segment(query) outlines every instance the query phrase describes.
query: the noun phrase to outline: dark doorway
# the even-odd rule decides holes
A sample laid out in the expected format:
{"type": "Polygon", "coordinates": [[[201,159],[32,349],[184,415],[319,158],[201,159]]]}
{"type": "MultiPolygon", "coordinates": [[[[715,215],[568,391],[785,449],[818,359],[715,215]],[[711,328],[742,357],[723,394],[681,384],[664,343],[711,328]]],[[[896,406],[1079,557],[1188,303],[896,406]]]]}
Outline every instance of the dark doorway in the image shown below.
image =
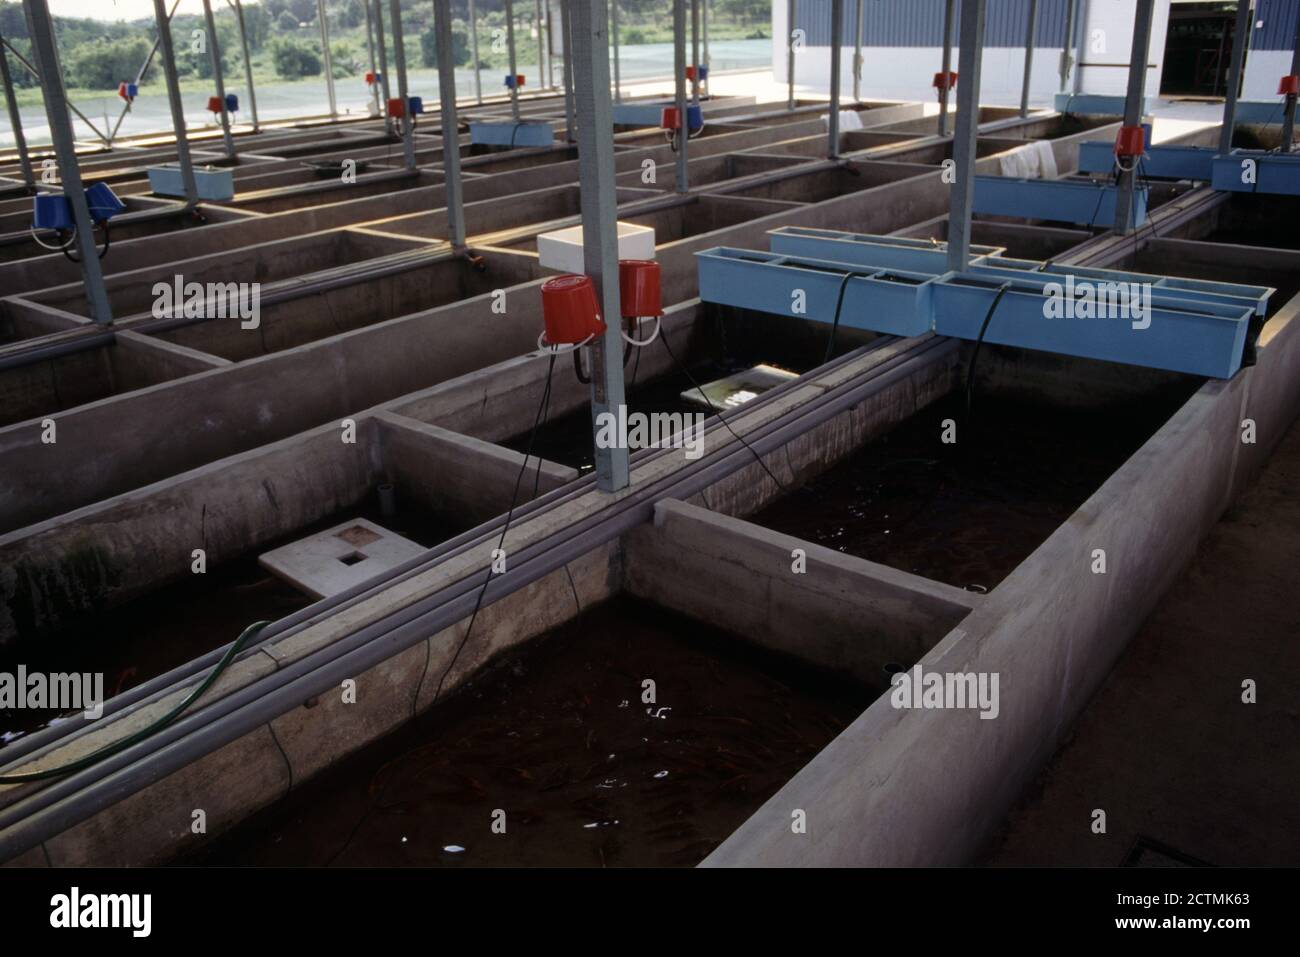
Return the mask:
{"type": "Polygon", "coordinates": [[[1225,96],[1228,70],[1230,63],[1237,2],[1199,2],[1195,3],[1176,3],[1171,6],[1162,73],[1161,95],[1217,98],[1225,96]]]}

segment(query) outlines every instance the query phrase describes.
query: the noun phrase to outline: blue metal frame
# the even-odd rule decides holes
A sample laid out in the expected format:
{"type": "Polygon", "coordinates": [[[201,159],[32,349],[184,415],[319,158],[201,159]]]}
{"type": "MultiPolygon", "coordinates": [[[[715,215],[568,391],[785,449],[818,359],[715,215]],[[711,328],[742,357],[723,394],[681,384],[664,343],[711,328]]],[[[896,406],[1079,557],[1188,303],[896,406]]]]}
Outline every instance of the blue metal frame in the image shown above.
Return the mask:
{"type": "MultiPolygon", "coordinates": [[[[976,175],[973,208],[975,213],[1074,223],[1092,226],[1098,224],[1114,224],[1118,189],[1115,185],[1057,180],[1015,179],[989,175],[976,175]]],[[[1135,229],[1146,221],[1148,190],[1144,187],[1134,190],[1129,229],[1135,229]]]]}
{"type": "MultiPolygon", "coordinates": [[[[780,254],[892,270],[933,273],[946,271],[947,244],[902,237],[882,237],[873,235],[803,227],[782,227],[768,231],[770,250],[780,254]]],[[[1002,247],[972,245],[971,249],[972,261],[979,262],[989,256],[999,256],[1006,250],[1002,247]]]]}
{"type": "Polygon", "coordinates": [[[1249,101],[1239,100],[1236,105],[1234,117],[1234,125],[1266,125],[1279,124],[1283,122],[1285,111],[1285,97],[1269,101],[1249,101]]]}
{"type": "MultiPolygon", "coordinates": [[[[1077,93],[1073,94],[1059,93],[1054,96],[1054,107],[1057,112],[1075,114],[1123,116],[1125,112],[1126,98],[1124,94],[1108,95],[1077,93]]],[[[1149,98],[1143,98],[1139,112],[1143,115],[1148,114],[1149,98]]]]}
{"type": "MultiPolygon", "coordinates": [[[[1190,180],[1209,182],[1212,175],[1212,165],[1217,153],[1216,149],[1209,147],[1183,146],[1151,146],[1140,159],[1139,173],[1143,178],[1190,180]]],[[[1114,142],[1091,141],[1080,144],[1078,168],[1080,172],[1110,174],[1115,167],[1114,142]]]]}
{"type": "Polygon", "coordinates": [[[482,145],[510,146],[519,148],[551,147],[554,142],[554,133],[548,121],[508,121],[473,121],[469,122],[471,143],[482,145]]]}
{"type": "Polygon", "coordinates": [[[1005,258],[996,247],[984,247],[966,271],[946,272],[944,253],[921,240],[834,231],[788,227],[771,232],[772,253],[720,247],[697,253],[701,300],[820,322],[835,322],[838,301],[840,326],[911,337],[929,332],[975,340],[1000,288],[1007,286],[983,337],[987,342],[1228,379],[1241,367],[1243,355],[1274,290],[1268,288],[1005,258]],[[1094,318],[1087,306],[1100,302],[1120,318],[1094,318]],[[1136,294],[1138,309],[1127,307],[1136,294]],[[1075,315],[1055,317],[1068,309],[1075,315]]]}
{"type": "Polygon", "coordinates": [[[1276,153],[1253,150],[1233,150],[1230,154],[1214,157],[1211,184],[1215,190],[1237,192],[1282,195],[1300,195],[1300,154],[1290,153],[1276,153]],[[1244,164],[1248,161],[1254,161],[1254,183],[1243,182],[1244,164]]]}

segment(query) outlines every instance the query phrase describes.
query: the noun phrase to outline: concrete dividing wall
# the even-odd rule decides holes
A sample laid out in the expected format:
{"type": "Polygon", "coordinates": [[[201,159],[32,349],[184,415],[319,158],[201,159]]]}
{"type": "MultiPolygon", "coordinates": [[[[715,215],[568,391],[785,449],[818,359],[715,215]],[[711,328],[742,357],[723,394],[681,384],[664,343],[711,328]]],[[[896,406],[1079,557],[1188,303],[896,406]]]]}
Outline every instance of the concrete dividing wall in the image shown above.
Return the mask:
{"type": "Polygon", "coordinates": [[[657,503],[653,526],[642,526],[625,536],[625,588],[635,595],[709,623],[764,646],[854,678],[871,688],[883,684],[883,666],[892,661],[911,666],[979,602],[977,595],[829,549],[679,501],[665,500],[657,503]],[[803,550],[807,573],[793,573],[794,549],[803,550]]]}
{"type": "Polygon", "coordinates": [[[1200,539],[1254,472],[1300,409],[1300,388],[1290,371],[1300,359],[1300,320],[1292,307],[1266,327],[1258,365],[1244,370],[1231,381],[1209,381],[1063,525],[920,662],[927,672],[1000,674],[1000,715],[984,721],[972,710],[903,710],[882,697],[705,860],[705,866],[776,865],[928,866],[961,864],[971,859],[1042,764],[1052,755],[1141,622],[1190,557],[1200,539]],[[1241,443],[1241,421],[1248,416],[1270,424],[1254,447],[1241,443]],[[789,822],[794,807],[807,811],[808,833],[792,835],[789,822]],[[1095,548],[1107,550],[1107,573],[1092,574],[1095,548]]]}
{"type": "Polygon", "coordinates": [[[493,313],[491,294],[408,316],[285,351],[73,409],[57,416],[60,442],[42,444],[38,419],[0,429],[0,458],[7,478],[0,490],[0,529],[16,528],[211,461],[279,439],[535,348],[541,321],[539,299],[524,286],[511,290],[511,307],[505,315],[493,313]],[[122,449],[148,449],[148,455],[124,454],[122,449]]]}

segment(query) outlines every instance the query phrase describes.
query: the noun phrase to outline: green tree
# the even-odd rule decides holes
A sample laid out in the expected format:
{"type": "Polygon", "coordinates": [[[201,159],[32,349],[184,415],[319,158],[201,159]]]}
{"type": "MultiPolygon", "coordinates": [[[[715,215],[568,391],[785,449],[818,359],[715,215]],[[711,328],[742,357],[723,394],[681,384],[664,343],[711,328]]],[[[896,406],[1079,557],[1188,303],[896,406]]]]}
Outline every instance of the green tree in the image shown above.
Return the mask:
{"type": "Polygon", "coordinates": [[[319,75],[323,69],[320,54],[313,45],[291,39],[276,39],[271,46],[272,61],[277,74],[288,79],[319,75]]]}
{"type": "MultiPolygon", "coordinates": [[[[469,36],[466,26],[458,21],[453,24],[452,37],[453,66],[465,66],[470,60],[469,36]]],[[[436,33],[435,28],[431,27],[420,35],[421,62],[424,67],[437,67],[436,33]]]]}
{"type": "Polygon", "coordinates": [[[277,26],[280,32],[291,33],[298,29],[298,20],[290,11],[284,10],[279,15],[277,26]]]}
{"type": "Polygon", "coordinates": [[[133,39],[113,40],[100,40],[81,44],[73,49],[64,63],[66,77],[71,86],[92,89],[112,90],[123,80],[133,80],[149,53],[150,45],[145,39],[138,37],[133,39]]]}

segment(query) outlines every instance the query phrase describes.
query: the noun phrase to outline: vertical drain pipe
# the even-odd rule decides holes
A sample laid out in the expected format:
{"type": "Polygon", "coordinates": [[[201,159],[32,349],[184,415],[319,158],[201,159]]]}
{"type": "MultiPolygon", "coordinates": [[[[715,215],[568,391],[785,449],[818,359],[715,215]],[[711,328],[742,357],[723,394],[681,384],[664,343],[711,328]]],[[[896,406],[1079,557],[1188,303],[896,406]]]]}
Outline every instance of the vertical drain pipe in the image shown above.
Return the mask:
{"type": "Polygon", "coordinates": [[[537,50],[538,60],[537,87],[539,91],[544,86],[544,67],[545,57],[544,24],[542,0],[535,0],[535,26],[537,33],[537,50]]]}
{"type": "Polygon", "coordinates": [[[75,148],[75,140],[68,112],[61,65],[59,61],[47,0],[29,0],[24,6],[33,55],[41,78],[46,113],[57,158],[59,178],[72,210],[76,229],[76,242],[81,259],[80,265],[92,319],[99,324],[111,324],[113,318],[105,287],[75,148]]]}
{"type": "MultiPolygon", "coordinates": [[[[945,0],[945,5],[942,46],[942,64],[941,68],[945,78],[945,82],[938,90],[939,103],[938,126],[937,133],[941,136],[946,136],[948,132],[948,122],[949,90],[946,78],[951,73],[952,59],[952,34],[955,0],[945,0]]],[[[966,66],[963,61],[961,70],[965,72],[966,66]]]]}
{"type": "Polygon", "coordinates": [[[689,192],[688,148],[689,132],[688,106],[685,79],[685,35],[686,31],[685,0],[672,0],[673,10],[674,71],[675,83],[675,103],[680,126],[676,132],[677,148],[675,168],[675,191],[680,194],[689,192]]]}
{"type": "Polygon", "coordinates": [[[260,127],[258,117],[250,51],[241,0],[234,0],[234,7],[236,14],[242,53],[244,61],[251,119],[254,132],[258,132],[260,127]]]}
{"type": "Polygon", "coordinates": [[[1225,93],[1225,104],[1218,151],[1220,155],[1229,153],[1235,129],[1235,119],[1241,78],[1252,21],[1252,12],[1249,0],[1239,0],[1229,70],[1228,87],[1225,93]]]}
{"type": "Polygon", "coordinates": [[[477,104],[481,105],[483,101],[481,74],[478,40],[478,20],[476,10],[475,0],[468,0],[468,12],[471,49],[471,55],[473,59],[475,95],[477,104]]]}
{"type": "MultiPolygon", "coordinates": [[[[1288,95],[1286,102],[1283,125],[1282,143],[1281,148],[1283,152],[1291,152],[1294,134],[1297,100],[1296,95],[1288,95]]],[[[1297,19],[1293,53],[1290,72],[1293,75],[1300,74],[1300,14],[1298,14],[1297,19]]]]}
{"type": "Polygon", "coordinates": [[[509,90],[512,120],[518,125],[520,119],[520,111],[518,87],[514,79],[517,75],[517,61],[514,22],[513,0],[504,0],[504,9],[506,21],[506,37],[509,72],[511,83],[509,90]]]}
{"type": "Polygon", "coordinates": [[[1062,42],[1063,46],[1059,64],[1059,92],[1065,93],[1069,85],[1069,80],[1074,62],[1072,52],[1074,40],[1076,7],[1078,0],[1067,0],[1065,14],[1064,33],[1062,42]]]}
{"type": "Polygon", "coordinates": [[[1029,7],[1026,31],[1024,62],[1020,107],[1020,116],[1025,119],[1028,115],[1031,79],[1034,50],[1038,18],[1038,0],[1029,0],[1029,7]]]}
{"type": "Polygon", "coordinates": [[[615,101],[621,101],[620,50],[620,43],[618,18],[619,0],[610,0],[610,33],[613,55],[613,80],[615,101]]]}
{"type": "Polygon", "coordinates": [[[828,158],[835,159],[840,155],[839,132],[839,115],[841,84],[841,63],[843,20],[843,0],[831,0],[831,17],[830,100],[828,116],[828,158]]]}
{"type": "Polygon", "coordinates": [[[700,98],[700,78],[699,74],[700,52],[700,0],[691,0],[690,14],[691,18],[690,30],[692,79],[691,84],[691,99],[693,103],[699,104],[700,98]]]}
{"type": "MultiPolygon", "coordinates": [[[[390,12],[394,51],[394,63],[398,79],[398,92],[403,108],[402,132],[406,167],[412,170],[416,168],[413,118],[410,114],[403,34],[401,19],[400,0],[390,0],[390,12]]],[[[447,145],[444,141],[444,161],[446,157],[447,145]]],[[[457,148],[454,142],[452,148],[457,148]]]]}
{"type": "Polygon", "coordinates": [[[391,137],[394,132],[394,122],[387,108],[390,97],[389,73],[387,60],[384,27],[382,0],[373,0],[374,6],[374,21],[376,46],[380,75],[380,82],[385,120],[385,130],[387,135],[391,137]]]}
{"type": "Polygon", "coordinates": [[[36,192],[35,180],[29,157],[21,120],[20,111],[16,100],[15,89],[10,72],[3,36],[0,34],[0,80],[3,84],[10,119],[15,139],[15,144],[24,181],[29,192],[36,192]]]}
{"type": "MultiPolygon", "coordinates": [[[[575,51],[576,88],[581,112],[578,124],[584,270],[596,286],[603,315],[610,318],[603,334],[592,341],[590,348],[593,428],[601,413],[619,414],[625,405],[622,353],[617,226],[617,206],[613,141],[609,133],[612,128],[607,8],[604,2],[580,2],[569,26],[575,51]]],[[[629,485],[629,452],[626,447],[602,448],[593,441],[598,490],[615,493],[629,485]]],[[[684,0],[674,0],[679,10],[684,0]]]]}
{"type": "Polygon", "coordinates": [[[982,51],[986,17],[986,0],[964,0],[961,10],[959,60],[962,76],[958,86],[958,108],[953,149],[956,178],[951,190],[951,203],[948,236],[948,270],[958,272],[964,271],[969,263],[971,222],[978,125],[978,114],[982,51]]]}
{"type": "MultiPolygon", "coordinates": [[[[1152,22],[1154,10],[1154,0],[1137,0],[1124,118],[1124,126],[1137,126],[1140,122],[1144,97],[1152,22]]],[[[1116,201],[1115,232],[1121,235],[1129,234],[1133,207],[1133,194],[1137,165],[1136,160],[1131,168],[1121,171],[1116,201]]]]}
{"type": "MultiPolygon", "coordinates": [[[[378,73],[375,54],[373,31],[373,15],[369,0],[365,0],[362,4],[365,15],[366,38],[369,70],[372,77],[378,73]]],[[[380,108],[377,82],[371,82],[370,87],[372,106],[375,116],[380,115],[380,108]]]]}
{"type": "Polygon", "coordinates": [[[861,103],[861,88],[863,61],[864,0],[856,0],[854,57],[853,64],[853,98],[856,103],[861,103]]]}
{"type": "Polygon", "coordinates": [[[797,14],[797,0],[788,0],[787,7],[787,27],[786,34],[787,56],[787,109],[793,111],[795,104],[795,52],[794,33],[797,14]]]}
{"type": "Polygon", "coordinates": [[[330,116],[332,120],[337,120],[338,116],[335,85],[332,68],[332,54],[330,48],[330,42],[326,9],[323,0],[317,0],[318,16],[322,46],[323,65],[326,76],[326,82],[330,116]]]}
{"type": "Polygon", "coordinates": [[[564,86],[566,124],[566,142],[571,143],[577,142],[576,129],[578,122],[575,94],[575,74],[571,32],[572,32],[572,14],[570,0],[561,0],[561,34],[563,65],[562,78],[564,86]]]}
{"type": "Polygon", "coordinates": [[[197,188],[187,136],[187,130],[182,98],[175,63],[174,45],[170,30],[170,19],[163,0],[154,0],[155,15],[159,32],[159,46],[173,127],[177,157],[187,209],[193,210],[198,202],[197,188]]]}
{"type": "Polygon", "coordinates": [[[220,51],[210,0],[202,0],[207,33],[208,45],[217,95],[220,100],[220,119],[225,147],[228,157],[232,160],[236,160],[236,152],[230,126],[229,112],[226,106],[223,74],[220,51]]]}
{"type": "Polygon", "coordinates": [[[703,54],[703,64],[706,69],[706,75],[703,82],[704,97],[709,97],[709,82],[707,73],[711,73],[711,62],[709,40],[709,6],[710,0],[702,0],[702,32],[703,54]]]}
{"type": "Polygon", "coordinates": [[[458,142],[455,77],[450,0],[434,0],[435,21],[434,25],[439,74],[440,116],[443,150],[443,168],[445,180],[445,198],[448,220],[450,242],[455,250],[461,251],[465,248],[466,232],[463,207],[459,147],[458,142]]]}

